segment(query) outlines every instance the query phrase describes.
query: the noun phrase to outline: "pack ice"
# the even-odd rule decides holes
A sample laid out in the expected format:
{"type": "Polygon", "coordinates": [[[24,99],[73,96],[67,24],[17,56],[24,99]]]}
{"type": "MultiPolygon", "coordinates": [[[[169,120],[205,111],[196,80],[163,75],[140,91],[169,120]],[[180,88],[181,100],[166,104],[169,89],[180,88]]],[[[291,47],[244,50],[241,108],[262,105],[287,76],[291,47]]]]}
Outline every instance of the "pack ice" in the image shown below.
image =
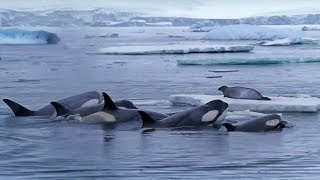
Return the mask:
{"type": "Polygon", "coordinates": [[[161,45],[139,46],[123,46],[111,47],[103,48],[99,50],[98,54],[113,55],[137,55],[158,54],[176,54],[199,53],[211,53],[234,52],[247,52],[252,51],[254,47],[251,45],[183,45],[178,44],[174,45],[161,45]]]}
{"type": "Polygon", "coordinates": [[[240,111],[247,110],[261,112],[317,112],[320,107],[320,99],[315,97],[272,97],[268,96],[273,100],[269,101],[253,100],[235,99],[223,97],[222,95],[210,95],[188,94],[179,94],[175,95],[171,95],[170,100],[174,106],[176,104],[184,104],[194,106],[202,105],[212,100],[216,99],[220,99],[223,101],[227,102],[229,105],[228,111],[240,111]]]}
{"type": "Polygon", "coordinates": [[[271,40],[278,39],[291,38],[295,38],[302,37],[303,35],[303,31],[299,29],[289,28],[272,28],[263,26],[239,24],[239,25],[216,26],[215,25],[210,32],[205,35],[204,39],[217,40],[271,40]]]}

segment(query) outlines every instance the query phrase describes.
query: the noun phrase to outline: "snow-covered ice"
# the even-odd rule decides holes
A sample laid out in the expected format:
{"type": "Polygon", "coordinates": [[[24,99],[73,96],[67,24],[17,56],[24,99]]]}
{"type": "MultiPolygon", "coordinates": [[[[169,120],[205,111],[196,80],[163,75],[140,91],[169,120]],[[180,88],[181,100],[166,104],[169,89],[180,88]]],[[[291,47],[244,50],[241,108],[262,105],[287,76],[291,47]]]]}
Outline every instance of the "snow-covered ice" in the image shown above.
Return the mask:
{"type": "Polygon", "coordinates": [[[98,54],[113,55],[136,55],[157,54],[177,54],[198,53],[211,53],[232,52],[247,52],[252,51],[254,47],[251,45],[183,45],[178,44],[174,45],[161,45],[139,46],[119,46],[113,47],[103,48],[99,50],[98,54]]]}
{"type": "Polygon", "coordinates": [[[59,42],[60,40],[58,36],[56,34],[44,31],[29,31],[21,29],[14,28],[11,28],[7,29],[0,29],[0,44],[55,44],[59,42]]]}
{"type": "Polygon", "coordinates": [[[284,46],[293,45],[310,44],[318,44],[320,41],[320,39],[306,38],[287,38],[283,39],[279,39],[262,43],[261,45],[266,46],[284,46]]]}
{"type": "MultiPolygon", "coordinates": [[[[267,115],[267,114],[256,112],[248,110],[245,110],[241,111],[228,111],[227,113],[227,117],[226,115],[225,120],[232,121],[246,120],[254,118],[263,116],[267,115]]],[[[281,113],[277,113],[281,116],[283,115],[281,113]]]]}
{"type": "Polygon", "coordinates": [[[307,98],[280,97],[272,97],[268,96],[273,100],[269,101],[253,100],[235,99],[223,97],[222,95],[210,95],[188,94],[179,94],[175,95],[170,95],[170,101],[174,104],[184,104],[194,106],[202,105],[212,100],[217,99],[221,99],[229,104],[228,110],[233,111],[237,111],[248,110],[260,112],[317,112],[320,107],[320,99],[315,97],[307,98]]]}
{"type": "Polygon", "coordinates": [[[288,38],[295,38],[302,37],[303,35],[303,31],[298,29],[290,28],[273,28],[255,25],[249,25],[241,24],[239,25],[215,26],[207,35],[205,35],[204,39],[215,40],[270,40],[288,38]]]}
{"type": "Polygon", "coordinates": [[[135,104],[133,105],[140,106],[170,106],[173,104],[168,100],[129,100],[131,101],[135,104]]]}
{"type": "Polygon", "coordinates": [[[305,63],[320,62],[320,56],[310,56],[294,57],[296,56],[288,57],[282,57],[284,56],[278,57],[265,57],[261,56],[253,57],[242,57],[238,56],[240,57],[216,57],[208,59],[185,59],[177,60],[177,64],[180,65],[258,65],[279,64],[300,63],[305,63]]]}

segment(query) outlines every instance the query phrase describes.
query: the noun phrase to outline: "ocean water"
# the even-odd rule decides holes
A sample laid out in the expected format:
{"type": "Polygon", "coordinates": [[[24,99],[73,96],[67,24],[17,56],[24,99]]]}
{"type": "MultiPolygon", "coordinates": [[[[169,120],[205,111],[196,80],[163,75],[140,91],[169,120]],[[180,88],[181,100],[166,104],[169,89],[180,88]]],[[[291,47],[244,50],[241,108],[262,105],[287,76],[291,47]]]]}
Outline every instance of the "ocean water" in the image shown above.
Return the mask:
{"type": "MultiPolygon", "coordinates": [[[[295,127],[275,133],[222,133],[209,128],[203,129],[158,130],[150,133],[142,133],[137,123],[112,130],[101,125],[93,125],[56,121],[50,119],[33,117],[19,118],[13,117],[11,111],[4,103],[0,103],[0,179],[107,179],[275,179],[320,179],[320,149],[318,131],[320,124],[319,113],[283,113],[283,118],[293,123],[295,127]]],[[[290,57],[294,56],[305,57],[320,57],[320,45],[303,45],[288,47],[267,47],[255,46],[253,53],[164,55],[131,56],[127,55],[95,55],[99,48],[124,45],[191,44],[253,44],[257,41],[209,41],[200,39],[205,33],[191,33],[185,28],[42,28],[57,33],[62,41],[56,45],[0,45],[0,98],[10,98],[32,109],[40,108],[51,101],[92,90],[108,92],[114,100],[127,99],[148,102],[160,102],[168,99],[169,95],[178,93],[219,94],[217,88],[222,85],[254,87],[267,95],[285,95],[304,94],[320,96],[320,62],[259,65],[231,65],[183,66],[177,65],[177,60],[246,57],[290,57]],[[120,38],[95,37],[85,39],[85,35],[100,35],[118,33],[120,38]],[[237,72],[219,73],[209,72],[218,69],[229,69],[238,70],[237,72]],[[219,76],[219,78],[209,78],[213,76],[219,76]]],[[[190,107],[173,107],[164,103],[150,103],[139,108],[167,113],[181,111],[190,107]]],[[[316,32],[312,32],[311,37],[320,37],[316,32]]]]}

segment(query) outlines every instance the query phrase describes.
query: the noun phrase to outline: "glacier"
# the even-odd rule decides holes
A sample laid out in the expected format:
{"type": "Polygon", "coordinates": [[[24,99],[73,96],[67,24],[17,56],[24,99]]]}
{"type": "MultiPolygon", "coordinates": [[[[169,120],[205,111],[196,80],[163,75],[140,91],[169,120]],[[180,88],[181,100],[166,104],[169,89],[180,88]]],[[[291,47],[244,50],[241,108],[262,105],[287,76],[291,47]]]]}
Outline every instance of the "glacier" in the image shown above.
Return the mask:
{"type": "Polygon", "coordinates": [[[254,47],[251,45],[183,45],[178,44],[174,45],[161,45],[139,46],[123,46],[109,47],[100,49],[98,53],[96,54],[111,55],[137,55],[158,54],[176,54],[199,53],[210,53],[233,52],[247,52],[252,51],[254,47]]]}
{"type": "Polygon", "coordinates": [[[0,44],[57,44],[60,40],[60,38],[55,34],[50,32],[44,31],[31,31],[20,29],[14,28],[11,28],[7,29],[0,29],[0,44]]]}
{"type": "Polygon", "coordinates": [[[292,97],[274,97],[268,96],[273,100],[269,101],[253,100],[239,99],[235,99],[224,97],[221,95],[213,95],[191,94],[178,94],[174,95],[171,95],[169,99],[173,105],[179,105],[183,104],[187,105],[196,106],[204,104],[210,101],[215,99],[219,99],[228,103],[229,104],[228,111],[240,111],[247,110],[261,112],[317,112],[320,108],[320,99],[315,97],[304,98],[292,97]]]}
{"type": "Polygon", "coordinates": [[[180,65],[263,65],[280,64],[301,63],[311,63],[320,62],[320,57],[314,56],[299,57],[299,56],[286,56],[276,57],[278,56],[272,57],[262,57],[264,56],[258,57],[260,56],[254,57],[256,56],[248,57],[242,57],[238,56],[240,57],[218,57],[207,59],[183,59],[177,60],[177,64],[180,65]]]}
{"type": "Polygon", "coordinates": [[[270,40],[288,38],[298,38],[303,36],[303,32],[304,31],[291,28],[273,28],[255,25],[253,25],[239,24],[239,25],[217,26],[213,27],[213,29],[208,33],[204,36],[204,39],[211,40],[270,40]]]}

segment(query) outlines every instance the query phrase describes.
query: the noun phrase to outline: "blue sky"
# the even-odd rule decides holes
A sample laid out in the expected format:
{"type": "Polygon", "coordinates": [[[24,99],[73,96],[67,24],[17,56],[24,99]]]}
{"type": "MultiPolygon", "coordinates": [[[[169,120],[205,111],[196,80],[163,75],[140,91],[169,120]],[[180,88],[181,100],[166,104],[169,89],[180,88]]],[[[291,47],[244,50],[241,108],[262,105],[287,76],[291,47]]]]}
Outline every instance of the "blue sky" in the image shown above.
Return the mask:
{"type": "Polygon", "coordinates": [[[235,18],[252,16],[270,14],[297,14],[311,11],[312,12],[320,12],[320,0],[271,0],[267,1],[259,0],[165,0],[167,1],[161,0],[0,0],[0,8],[6,9],[25,10],[67,9],[90,9],[99,7],[135,11],[154,16],[178,16],[204,18],[235,18]]]}

